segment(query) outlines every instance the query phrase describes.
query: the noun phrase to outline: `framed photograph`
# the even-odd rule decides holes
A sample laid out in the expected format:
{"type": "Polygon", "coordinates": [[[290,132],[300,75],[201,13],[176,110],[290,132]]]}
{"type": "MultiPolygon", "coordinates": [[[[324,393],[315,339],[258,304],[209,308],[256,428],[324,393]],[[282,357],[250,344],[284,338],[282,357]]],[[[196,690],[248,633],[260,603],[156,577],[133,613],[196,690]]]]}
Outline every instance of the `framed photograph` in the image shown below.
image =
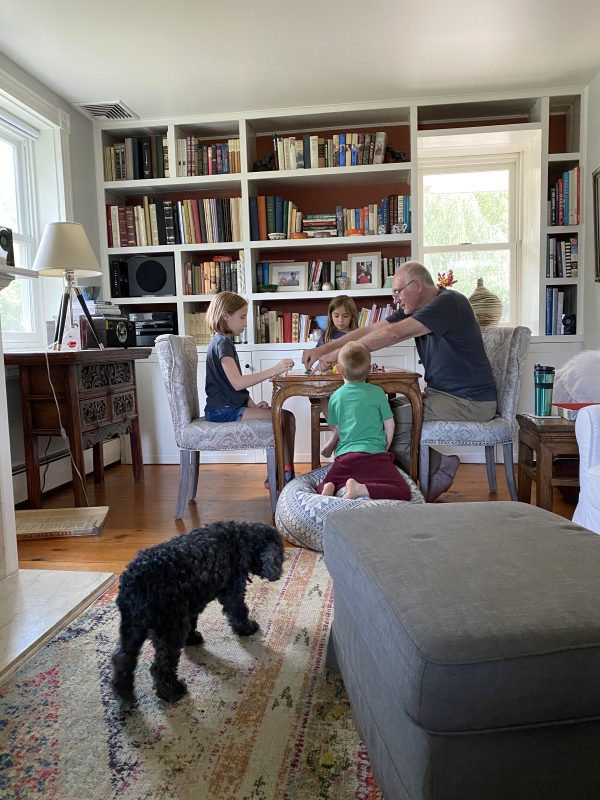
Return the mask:
{"type": "Polygon", "coordinates": [[[595,282],[600,282],[600,167],[594,171],[592,176],[593,180],[593,204],[594,226],[594,235],[595,251],[594,256],[595,282]]]}
{"type": "Polygon", "coordinates": [[[349,254],[349,267],[351,282],[351,289],[380,288],[381,272],[380,264],[381,262],[381,254],[378,252],[374,253],[359,253],[349,254]]]}
{"type": "Polygon", "coordinates": [[[269,271],[269,283],[278,286],[277,292],[304,292],[308,290],[308,262],[276,262],[270,264],[269,271]]]}

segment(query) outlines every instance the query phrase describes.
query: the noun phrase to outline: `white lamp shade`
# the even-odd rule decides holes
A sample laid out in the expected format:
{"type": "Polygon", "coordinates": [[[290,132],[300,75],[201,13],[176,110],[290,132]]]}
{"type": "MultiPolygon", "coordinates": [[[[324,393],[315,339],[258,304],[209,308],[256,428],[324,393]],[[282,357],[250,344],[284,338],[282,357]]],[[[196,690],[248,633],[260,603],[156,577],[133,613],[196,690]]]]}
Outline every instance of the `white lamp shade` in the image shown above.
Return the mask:
{"type": "Polygon", "coordinates": [[[102,274],[98,261],[93,251],[83,227],[80,223],[68,222],[53,222],[46,225],[33,265],[33,269],[38,271],[41,275],[62,277],[66,271],[72,271],[76,277],[88,277],[97,276],[102,274]]]}

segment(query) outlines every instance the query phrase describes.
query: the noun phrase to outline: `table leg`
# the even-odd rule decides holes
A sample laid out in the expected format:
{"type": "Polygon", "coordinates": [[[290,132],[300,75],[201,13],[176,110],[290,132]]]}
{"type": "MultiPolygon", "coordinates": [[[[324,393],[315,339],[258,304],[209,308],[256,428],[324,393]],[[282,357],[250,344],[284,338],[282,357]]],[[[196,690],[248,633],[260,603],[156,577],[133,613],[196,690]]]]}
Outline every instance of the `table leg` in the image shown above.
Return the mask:
{"type": "Polygon", "coordinates": [[[518,501],[527,503],[531,503],[531,485],[532,481],[531,474],[524,469],[525,466],[533,467],[533,449],[520,438],[519,439],[518,462],[518,501]]]}
{"type": "Polygon", "coordinates": [[[536,455],[536,486],[537,506],[552,512],[552,496],[553,492],[552,485],[553,459],[552,452],[546,447],[541,442],[536,455]]]}
{"type": "Polygon", "coordinates": [[[130,441],[132,460],[132,465],[135,482],[143,482],[144,478],[143,455],[142,457],[141,440],[139,430],[139,421],[137,417],[130,422],[130,441]]]}
{"type": "Polygon", "coordinates": [[[24,449],[26,468],[27,489],[28,501],[29,507],[33,509],[41,508],[42,504],[42,499],[39,463],[38,438],[36,435],[26,434],[24,438],[24,449]]]}
{"type": "Polygon", "coordinates": [[[94,484],[103,484],[104,482],[103,442],[98,442],[93,445],[93,466],[94,484]]]}
{"type": "Polygon", "coordinates": [[[320,411],[321,405],[319,399],[310,398],[310,413],[311,435],[311,469],[315,469],[321,466],[320,457],[320,411]]]}
{"type": "Polygon", "coordinates": [[[283,489],[285,476],[284,471],[285,470],[283,448],[282,411],[283,398],[281,392],[275,388],[272,399],[272,418],[275,446],[275,452],[277,472],[277,484],[278,492],[283,489]]]}

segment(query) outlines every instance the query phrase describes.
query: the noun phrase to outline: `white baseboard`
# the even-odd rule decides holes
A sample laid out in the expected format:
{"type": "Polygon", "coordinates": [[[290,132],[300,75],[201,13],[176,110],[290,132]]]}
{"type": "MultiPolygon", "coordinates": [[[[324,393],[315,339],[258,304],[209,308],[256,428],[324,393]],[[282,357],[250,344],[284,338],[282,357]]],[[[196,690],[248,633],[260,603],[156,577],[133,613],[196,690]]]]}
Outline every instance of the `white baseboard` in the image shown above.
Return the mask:
{"type": "MultiPolygon", "coordinates": [[[[50,463],[46,472],[45,491],[57,488],[72,481],[71,460],[66,456],[50,463]]],[[[27,501],[27,492],[26,473],[24,471],[13,476],[14,503],[27,501]]],[[[118,438],[104,443],[103,449],[105,466],[119,461],[121,456],[120,447],[120,442],[118,438]]],[[[84,458],[86,474],[93,472],[93,452],[91,448],[84,452],[84,458]]],[[[40,469],[40,476],[42,476],[45,468],[43,465],[40,469]]]]}

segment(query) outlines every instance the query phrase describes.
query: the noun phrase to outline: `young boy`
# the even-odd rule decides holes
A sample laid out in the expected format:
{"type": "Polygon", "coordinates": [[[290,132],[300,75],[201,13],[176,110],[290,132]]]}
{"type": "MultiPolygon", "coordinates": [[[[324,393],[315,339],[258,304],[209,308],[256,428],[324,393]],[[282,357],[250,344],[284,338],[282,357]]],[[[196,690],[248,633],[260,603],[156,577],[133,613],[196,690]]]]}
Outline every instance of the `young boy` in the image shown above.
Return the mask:
{"type": "Polygon", "coordinates": [[[393,454],[388,451],[394,432],[394,420],[387,397],[380,387],[365,382],[371,367],[371,357],[367,347],[357,342],[349,342],[341,348],[338,358],[338,366],[344,379],[344,385],[335,391],[329,399],[328,412],[328,421],[333,430],[330,439],[322,451],[323,456],[330,456],[335,449],[335,460],[325,479],[316,489],[322,494],[331,496],[345,485],[344,499],[354,499],[365,497],[380,499],[409,500],[411,495],[410,488],[395,466],[393,454]]]}

